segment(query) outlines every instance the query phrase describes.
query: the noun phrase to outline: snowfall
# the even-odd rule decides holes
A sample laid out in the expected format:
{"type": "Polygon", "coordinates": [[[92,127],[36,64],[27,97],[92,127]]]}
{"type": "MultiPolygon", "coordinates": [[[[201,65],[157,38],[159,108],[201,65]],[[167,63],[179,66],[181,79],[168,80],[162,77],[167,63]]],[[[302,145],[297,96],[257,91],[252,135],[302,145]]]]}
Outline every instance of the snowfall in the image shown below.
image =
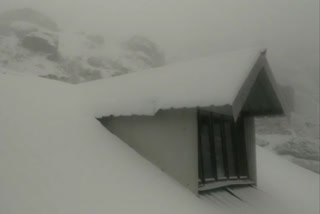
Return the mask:
{"type": "MultiPolygon", "coordinates": [[[[0,74],[0,210],[0,214],[41,214],[60,213],[66,214],[111,213],[120,214],[129,213],[133,214],[150,213],[198,214],[203,213],[249,213],[249,211],[216,206],[196,196],[142,157],[131,148],[107,131],[96,119],[96,106],[88,106],[89,98],[84,90],[79,90],[79,86],[36,77],[8,75],[0,74]]],[[[319,175],[289,162],[266,150],[257,147],[258,171],[258,190],[269,199],[264,202],[251,202],[258,210],[263,208],[267,213],[296,213],[319,214],[319,175]],[[274,211],[276,206],[280,206],[278,211],[274,211]]],[[[263,212],[252,211],[251,213],[256,213],[263,212]]]]}

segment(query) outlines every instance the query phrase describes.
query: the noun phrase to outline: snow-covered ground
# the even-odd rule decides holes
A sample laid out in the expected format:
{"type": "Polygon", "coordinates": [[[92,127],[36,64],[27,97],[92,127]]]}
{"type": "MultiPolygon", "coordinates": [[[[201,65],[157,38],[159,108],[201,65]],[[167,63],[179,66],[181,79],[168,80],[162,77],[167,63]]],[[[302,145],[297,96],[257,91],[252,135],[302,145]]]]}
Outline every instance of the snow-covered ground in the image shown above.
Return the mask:
{"type": "MultiPolygon", "coordinates": [[[[0,213],[22,213],[26,214],[57,213],[157,213],[228,213],[228,210],[210,206],[205,203],[139,155],[124,143],[107,131],[93,116],[95,112],[88,111],[84,104],[87,100],[86,94],[80,93],[77,86],[40,78],[27,76],[23,77],[8,75],[0,75],[0,197],[0,213]]],[[[267,151],[258,148],[258,188],[262,191],[276,199],[286,208],[282,213],[319,213],[319,175],[301,168],[274,155],[267,151]]]]}
{"type": "Polygon", "coordinates": [[[262,118],[256,119],[256,132],[257,144],[262,147],[277,154],[286,159],[309,170],[320,173],[320,152],[319,129],[319,124],[308,121],[300,115],[292,114],[290,118],[283,117],[267,118],[262,118]]]}
{"type": "Polygon", "coordinates": [[[258,181],[258,188],[268,194],[284,206],[291,209],[292,213],[319,213],[319,205],[320,195],[319,187],[319,175],[296,165],[284,159],[261,148],[257,147],[257,159],[258,181]]]}

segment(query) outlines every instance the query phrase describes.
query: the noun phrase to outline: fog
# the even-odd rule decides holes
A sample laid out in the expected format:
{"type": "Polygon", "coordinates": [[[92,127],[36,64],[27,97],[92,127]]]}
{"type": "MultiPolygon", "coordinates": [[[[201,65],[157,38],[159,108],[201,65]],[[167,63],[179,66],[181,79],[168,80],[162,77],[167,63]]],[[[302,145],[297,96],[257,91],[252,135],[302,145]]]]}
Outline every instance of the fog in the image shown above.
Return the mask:
{"type": "Polygon", "coordinates": [[[210,213],[212,204],[215,213],[229,213],[229,206],[236,213],[246,213],[242,206],[253,208],[251,213],[268,213],[262,209],[267,208],[269,213],[319,213],[319,174],[320,167],[319,150],[319,0],[0,0],[0,214],[5,213],[129,213],[210,213]],[[257,53],[247,55],[242,53],[210,65],[210,59],[175,67],[166,73],[134,75],[128,73],[207,56],[223,52],[258,47],[267,49],[267,58],[283,93],[277,93],[275,85],[264,87],[255,84],[274,83],[267,72],[259,75],[250,88],[245,80],[245,72],[254,60],[257,53]],[[34,18],[46,24],[29,21],[27,15],[7,21],[2,12],[21,8],[30,8],[42,13],[34,18]],[[287,117],[262,118],[284,111],[285,105],[278,95],[284,95],[291,111],[287,117]],[[243,84],[250,100],[232,107],[247,94],[238,89],[243,84]],[[234,110],[244,110],[240,120],[226,119],[235,114],[234,110]],[[203,115],[193,110],[188,111],[194,105],[205,111],[203,115]],[[88,83],[103,78],[113,78],[113,80],[88,83]],[[202,201],[210,198],[208,210],[202,201]],[[228,188],[232,184],[239,184],[239,188],[228,188]],[[207,72],[207,66],[218,72],[207,72]],[[219,187],[216,196],[212,189],[219,187]],[[261,115],[255,120],[249,116],[261,115]],[[278,204],[285,209],[278,211],[278,204]],[[255,155],[255,144],[259,146],[255,155]],[[206,198],[201,192],[209,193],[206,198]],[[200,69],[205,75],[199,76],[200,69]],[[201,175],[199,184],[198,169],[201,175]],[[257,183],[257,189],[251,187],[257,183]]]}
{"type": "Polygon", "coordinates": [[[319,0],[241,0],[181,0],[177,1],[171,0],[89,0],[1,0],[0,12],[6,10],[14,8],[30,7],[45,13],[55,19],[59,26],[63,29],[71,29],[101,33],[112,41],[117,40],[121,41],[137,34],[147,36],[158,44],[166,54],[168,62],[192,59],[218,52],[253,47],[266,47],[271,65],[279,79],[285,82],[289,74],[296,75],[300,82],[297,82],[294,78],[287,82],[296,86],[306,87],[305,91],[317,91],[319,86],[319,0]]]}

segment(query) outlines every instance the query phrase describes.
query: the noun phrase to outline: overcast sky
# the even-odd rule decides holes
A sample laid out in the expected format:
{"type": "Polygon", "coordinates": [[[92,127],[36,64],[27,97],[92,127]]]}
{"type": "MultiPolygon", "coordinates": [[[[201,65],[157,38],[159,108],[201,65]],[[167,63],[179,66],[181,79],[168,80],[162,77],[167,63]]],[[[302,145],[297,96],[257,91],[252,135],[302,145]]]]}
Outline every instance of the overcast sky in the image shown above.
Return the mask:
{"type": "Polygon", "coordinates": [[[290,72],[295,73],[304,73],[305,82],[319,85],[319,0],[179,0],[42,0],[0,0],[0,10],[5,10],[13,8],[29,7],[34,8],[46,13],[55,19],[61,28],[69,28],[100,33],[113,38],[125,39],[136,34],[146,35],[157,43],[165,52],[170,60],[183,60],[208,55],[216,52],[250,47],[254,46],[267,47],[271,64],[277,74],[290,72]]]}

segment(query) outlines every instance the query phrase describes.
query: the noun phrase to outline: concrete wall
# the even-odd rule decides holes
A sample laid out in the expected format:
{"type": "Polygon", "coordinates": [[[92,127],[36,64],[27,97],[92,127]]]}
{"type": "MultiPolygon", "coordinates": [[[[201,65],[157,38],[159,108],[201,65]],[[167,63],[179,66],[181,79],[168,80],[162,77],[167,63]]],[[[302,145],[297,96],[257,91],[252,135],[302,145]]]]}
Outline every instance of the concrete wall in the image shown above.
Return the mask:
{"type": "Polygon", "coordinates": [[[257,179],[256,160],[256,150],[255,135],[254,118],[252,117],[246,117],[244,118],[245,136],[246,149],[247,155],[248,165],[249,177],[253,182],[257,183],[257,179]]]}
{"type": "Polygon", "coordinates": [[[184,186],[197,194],[198,188],[198,178],[197,129],[197,118],[196,109],[181,109],[177,110],[161,110],[154,116],[127,116],[105,118],[100,120],[105,127],[121,139],[132,147],[144,157],[155,164],[165,172],[173,177],[184,186]]]}

